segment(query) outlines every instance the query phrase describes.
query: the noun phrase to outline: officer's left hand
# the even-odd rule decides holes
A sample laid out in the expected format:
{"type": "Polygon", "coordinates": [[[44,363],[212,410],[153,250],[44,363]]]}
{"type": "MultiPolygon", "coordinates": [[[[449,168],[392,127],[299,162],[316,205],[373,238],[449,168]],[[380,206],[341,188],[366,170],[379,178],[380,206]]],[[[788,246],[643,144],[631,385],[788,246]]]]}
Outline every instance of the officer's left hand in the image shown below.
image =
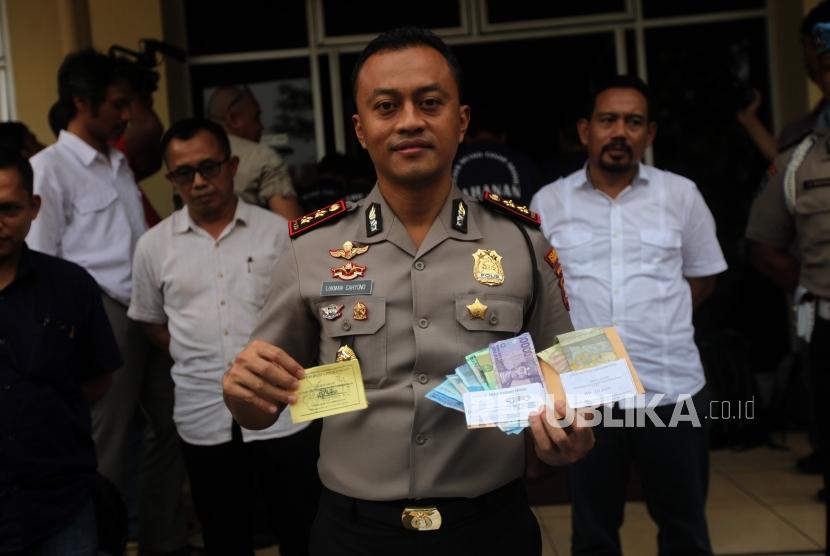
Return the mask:
{"type": "Polygon", "coordinates": [[[593,446],[595,441],[592,429],[584,425],[585,420],[561,400],[556,400],[555,405],[555,412],[564,417],[564,424],[560,422],[549,408],[543,408],[539,414],[530,414],[529,421],[536,454],[545,463],[552,466],[559,466],[573,463],[585,456],[593,446]]]}

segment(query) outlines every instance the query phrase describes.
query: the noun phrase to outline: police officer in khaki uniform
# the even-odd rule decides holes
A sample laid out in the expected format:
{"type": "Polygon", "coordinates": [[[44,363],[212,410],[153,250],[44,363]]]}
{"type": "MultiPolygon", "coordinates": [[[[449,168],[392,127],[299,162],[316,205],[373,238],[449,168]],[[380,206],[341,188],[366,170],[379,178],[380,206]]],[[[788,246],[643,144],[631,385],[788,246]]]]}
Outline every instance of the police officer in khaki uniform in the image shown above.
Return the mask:
{"type": "MultiPolygon", "coordinates": [[[[359,58],[352,76],[358,114],[352,117],[357,137],[372,157],[378,177],[377,187],[358,205],[334,204],[290,223],[293,240],[275,276],[252,342],[238,357],[224,379],[225,401],[242,427],[261,428],[272,424],[286,403],[293,403],[302,367],[331,362],[353,351],[360,362],[369,408],[324,419],[319,470],[325,488],[312,533],[311,554],[458,554],[479,553],[540,554],[542,541],[520,480],[525,470],[525,450],[551,466],[574,462],[594,444],[591,430],[574,425],[561,428],[550,410],[532,418],[527,437],[506,435],[496,429],[467,430],[463,415],[435,404],[423,397],[472,352],[528,329],[538,349],[551,345],[555,335],[571,329],[565,294],[545,257],[550,248],[538,228],[538,219],[526,209],[498,197],[479,203],[464,197],[451,181],[451,162],[469,122],[469,108],[460,104],[460,68],[446,45],[426,29],[404,28],[383,34],[370,43],[359,58]],[[442,518],[439,529],[420,530],[424,523],[405,519],[413,507],[435,508],[442,518]]],[[[559,400],[556,413],[567,410],[559,400]]]]}
{"type": "MultiPolygon", "coordinates": [[[[808,353],[814,392],[819,443],[822,448],[825,493],[830,482],[830,449],[830,423],[825,408],[830,394],[830,112],[826,109],[819,117],[814,132],[793,148],[780,155],[770,169],[768,182],[753,204],[745,236],[751,241],[751,257],[756,267],[780,287],[796,292],[796,302],[800,307],[797,325],[799,334],[809,343],[808,353]],[[792,254],[791,247],[794,243],[798,259],[792,254]]],[[[830,23],[819,23],[813,28],[820,64],[819,84],[826,97],[830,98],[830,23]]],[[[830,548],[830,511],[828,511],[827,545],[830,548]]]]}

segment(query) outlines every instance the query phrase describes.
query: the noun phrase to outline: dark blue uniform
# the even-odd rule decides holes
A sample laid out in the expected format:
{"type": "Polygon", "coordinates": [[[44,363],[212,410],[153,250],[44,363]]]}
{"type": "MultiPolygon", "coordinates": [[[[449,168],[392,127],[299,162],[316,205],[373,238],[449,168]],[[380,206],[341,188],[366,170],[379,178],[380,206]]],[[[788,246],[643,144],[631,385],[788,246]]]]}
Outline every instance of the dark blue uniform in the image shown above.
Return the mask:
{"type": "Polygon", "coordinates": [[[81,394],[80,384],[119,368],[122,362],[111,328],[103,308],[100,289],[90,275],[78,265],[28,249],[24,246],[16,277],[0,294],[0,553],[20,550],[34,545],[69,525],[77,512],[89,503],[96,464],[88,404],[81,394]]]}

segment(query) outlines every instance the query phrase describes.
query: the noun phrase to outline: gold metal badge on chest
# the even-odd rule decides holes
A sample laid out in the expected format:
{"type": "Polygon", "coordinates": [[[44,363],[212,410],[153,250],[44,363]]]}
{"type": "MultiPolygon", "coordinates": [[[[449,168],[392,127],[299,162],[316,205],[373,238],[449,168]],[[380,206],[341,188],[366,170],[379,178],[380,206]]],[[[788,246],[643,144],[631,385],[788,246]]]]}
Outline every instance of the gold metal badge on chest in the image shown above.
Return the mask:
{"type": "Polygon", "coordinates": [[[347,263],[339,267],[330,268],[333,277],[345,280],[353,280],[363,276],[366,270],[366,266],[350,262],[347,263]]]}
{"type": "Polygon", "coordinates": [[[359,301],[357,301],[353,307],[353,319],[357,321],[368,320],[368,309],[366,305],[359,301]]]}
{"type": "Polygon", "coordinates": [[[484,319],[485,317],[488,306],[480,301],[477,297],[472,304],[466,306],[470,315],[471,319],[484,319]]]}
{"type": "Polygon", "coordinates": [[[342,248],[336,249],[330,249],[329,252],[332,257],[338,258],[342,258],[349,260],[357,256],[365,253],[369,250],[369,246],[354,243],[350,241],[343,242],[342,248]]]}
{"type": "Polygon", "coordinates": [[[472,256],[474,260],[473,276],[477,282],[490,286],[497,286],[503,284],[505,280],[505,276],[503,268],[501,264],[502,257],[494,250],[490,250],[478,249],[472,256]]]}

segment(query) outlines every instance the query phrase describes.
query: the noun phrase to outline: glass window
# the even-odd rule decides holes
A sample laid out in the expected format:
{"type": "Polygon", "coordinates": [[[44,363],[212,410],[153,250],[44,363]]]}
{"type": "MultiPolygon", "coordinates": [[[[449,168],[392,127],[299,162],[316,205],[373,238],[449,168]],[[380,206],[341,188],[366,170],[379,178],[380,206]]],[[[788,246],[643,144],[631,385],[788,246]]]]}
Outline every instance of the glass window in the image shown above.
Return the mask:
{"type": "Polygon", "coordinates": [[[643,14],[646,18],[679,16],[684,15],[697,15],[705,13],[752,9],[765,8],[765,0],[673,0],[669,1],[663,0],[642,0],[643,14]]]}
{"type": "Polygon", "coordinates": [[[697,183],[716,218],[720,233],[741,235],[750,203],[767,164],[736,120],[736,111],[751,102],[753,89],[757,89],[765,99],[759,114],[769,130],[769,81],[767,55],[766,23],[763,18],[719,23],[649,29],[645,35],[648,74],[653,97],[653,111],[659,127],[654,147],[655,161],[658,166],[688,177],[697,183]]]}
{"type": "Polygon", "coordinates": [[[325,33],[328,37],[354,35],[377,34],[399,26],[412,25],[436,29],[461,27],[461,8],[458,0],[425,0],[415,3],[399,3],[391,4],[385,0],[362,0],[346,2],[339,0],[323,0],[323,9],[325,33]]]}
{"type": "Polygon", "coordinates": [[[294,184],[303,179],[305,174],[317,161],[316,141],[310,72],[308,59],[275,60],[229,64],[199,65],[191,67],[194,114],[204,114],[207,101],[217,85],[246,85],[258,100],[265,129],[261,142],[269,145],[281,155],[291,169],[294,184]]]}
{"type": "Polygon", "coordinates": [[[305,4],[303,0],[282,0],[277,4],[266,2],[247,2],[243,4],[232,4],[221,2],[202,2],[194,0],[185,0],[185,16],[187,32],[188,51],[190,55],[204,55],[307,47],[308,43],[305,4]]]}
{"type": "Polygon", "coordinates": [[[626,0],[595,0],[588,2],[520,2],[513,0],[487,0],[487,13],[489,23],[504,23],[542,19],[566,18],[579,16],[606,15],[610,13],[626,13],[626,0]]]}

